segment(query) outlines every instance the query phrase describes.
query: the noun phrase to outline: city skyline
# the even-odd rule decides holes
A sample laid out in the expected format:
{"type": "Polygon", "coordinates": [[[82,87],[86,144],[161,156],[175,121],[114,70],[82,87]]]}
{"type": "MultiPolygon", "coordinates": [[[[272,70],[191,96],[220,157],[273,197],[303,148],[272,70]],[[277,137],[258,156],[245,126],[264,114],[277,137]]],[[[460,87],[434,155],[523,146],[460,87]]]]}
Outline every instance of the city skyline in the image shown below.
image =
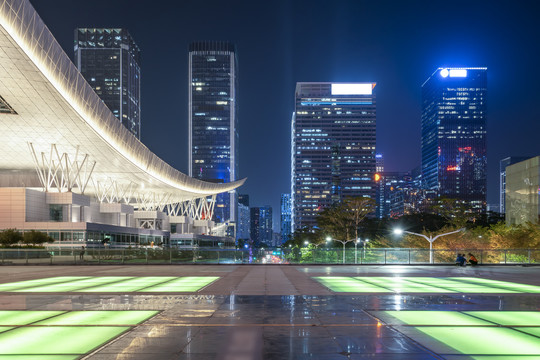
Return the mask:
{"type": "Polygon", "coordinates": [[[302,81],[353,82],[372,81],[378,83],[378,103],[377,152],[385,155],[385,167],[390,171],[408,171],[420,164],[420,133],[421,83],[438,67],[463,66],[485,66],[489,69],[488,126],[488,203],[498,203],[498,162],[508,156],[535,156],[540,150],[534,135],[540,130],[534,85],[540,76],[532,70],[538,49],[529,47],[539,32],[533,15],[525,10],[497,6],[497,2],[460,3],[448,8],[445,3],[419,2],[412,4],[395,4],[392,8],[367,2],[342,2],[338,4],[310,3],[308,16],[304,13],[306,2],[298,1],[243,5],[242,1],[229,9],[223,4],[172,4],[167,14],[140,4],[129,4],[129,15],[120,16],[128,3],[120,1],[114,4],[107,2],[77,3],[58,1],[46,5],[34,0],[33,4],[64,49],[69,53],[74,28],[86,26],[117,26],[129,29],[142,50],[142,142],[162,158],[187,173],[187,53],[189,42],[201,39],[227,40],[237,44],[240,64],[239,87],[240,178],[248,176],[248,181],[238,192],[251,194],[253,206],[270,204],[274,209],[279,208],[280,194],[288,191],[290,178],[289,132],[295,82],[302,81]],[[159,34],[175,32],[175,46],[167,52],[159,34]],[[192,15],[213,9],[207,21],[200,23],[192,15]],[[172,131],[158,133],[151,128],[158,121],[172,131]],[[490,17],[482,16],[486,8],[490,8],[490,17]],[[519,28],[499,24],[517,24],[519,20],[519,28]],[[301,35],[306,31],[312,31],[308,38],[301,35]],[[371,34],[360,38],[358,34],[371,34]]]}

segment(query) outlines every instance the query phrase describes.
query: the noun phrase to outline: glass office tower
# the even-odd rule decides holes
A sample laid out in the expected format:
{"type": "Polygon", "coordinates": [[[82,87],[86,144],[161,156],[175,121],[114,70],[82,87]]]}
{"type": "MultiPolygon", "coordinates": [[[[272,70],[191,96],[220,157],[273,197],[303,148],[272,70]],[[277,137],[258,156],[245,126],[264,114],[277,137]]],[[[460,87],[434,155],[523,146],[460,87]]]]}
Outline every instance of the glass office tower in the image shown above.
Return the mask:
{"type": "Polygon", "coordinates": [[[487,68],[438,68],[425,82],[422,86],[422,179],[424,188],[437,190],[440,197],[463,200],[475,212],[481,213],[486,211],[487,153],[486,155],[487,68]]]}
{"type": "Polygon", "coordinates": [[[273,225],[272,208],[269,206],[264,206],[260,207],[253,207],[250,209],[251,221],[251,228],[250,235],[254,245],[258,247],[263,246],[272,246],[273,240],[273,232],[272,223],[273,225]]]}
{"type": "MultiPolygon", "coordinates": [[[[212,182],[228,182],[235,181],[237,177],[238,162],[237,145],[238,141],[236,92],[237,86],[237,59],[235,46],[229,42],[209,41],[190,43],[189,50],[189,176],[199,179],[212,182]]],[[[216,222],[236,221],[236,212],[237,196],[235,191],[217,196],[214,214],[216,222]]]]}
{"type": "Polygon", "coordinates": [[[296,103],[292,121],[292,159],[291,180],[292,192],[292,231],[306,227],[315,227],[317,214],[327,207],[347,197],[365,196],[375,199],[375,186],[374,177],[376,169],[375,147],[376,143],[376,99],[374,90],[376,83],[297,83],[295,96],[296,103]]]}
{"type": "Polygon", "coordinates": [[[141,135],[141,124],[140,79],[141,75],[140,66],[140,50],[126,29],[112,28],[77,28],[75,32],[75,65],[97,94],[123,125],[139,139],[141,135]]]}
{"type": "Polygon", "coordinates": [[[281,203],[280,201],[281,212],[280,216],[281,222],[280,226],[281,232],[281,239],[283,244],[291,239],[291,195],[287,193],[288,194],[281,194],[281,203]]]}

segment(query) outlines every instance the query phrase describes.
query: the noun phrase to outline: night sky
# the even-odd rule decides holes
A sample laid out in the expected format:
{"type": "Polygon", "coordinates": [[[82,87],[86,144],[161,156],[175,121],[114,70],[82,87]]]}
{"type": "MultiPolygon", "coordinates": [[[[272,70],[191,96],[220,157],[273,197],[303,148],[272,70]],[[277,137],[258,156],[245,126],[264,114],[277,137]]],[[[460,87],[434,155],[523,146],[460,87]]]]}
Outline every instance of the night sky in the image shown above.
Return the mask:
{"type": "Polygon", "coordinates": [[[488,204],[498,204],[498,161],[507,156],[540,156],[540,73],[537,68],[540,57],[540,28],[535,1],[382,1],[340,0],[206,1],[62,0],[30,0],[65,52],[73,59],[73,30],[77,27],[123,27],[128,29],[142,53],[142,142],[159,156],[182,172],[188,172],[188,43],[198,40],[226,40],[237,44],[239,63],[239,90],[240,176],[249,178],[239,192],[250,194],[250,206],[271,205],[274,209],[274,227],[279,226],[279,195],[290,191],[290,131],[296,82],[377,82],[377,153],[383,153],[386,171],[406,171],[420,165],[421,84],[440,66],[488,66],[488,204]]]}

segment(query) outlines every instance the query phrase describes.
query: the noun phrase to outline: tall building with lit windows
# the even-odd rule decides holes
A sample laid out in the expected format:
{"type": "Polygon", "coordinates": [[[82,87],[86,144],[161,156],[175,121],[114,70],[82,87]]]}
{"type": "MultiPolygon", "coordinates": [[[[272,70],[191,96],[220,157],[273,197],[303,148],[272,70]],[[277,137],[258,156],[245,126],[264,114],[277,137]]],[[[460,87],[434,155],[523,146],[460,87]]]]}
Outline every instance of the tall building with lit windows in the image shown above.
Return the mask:
{"type": "Polygon", "coordinates": [[[365,196],[375,199],[375,184],[374,179],[376,168],[375,146],[376,142],[376,108],[375,83],[297,83],[295,95],[295,110],[292,120],[292,139],[291,143],[292,161],[291,178],[292,210],[292,230],[316,226],[316,218],[318,213],[334,203],[351,196],[365,196]]]}
{"type": "Polygon", "coordinates": [[[263,206],[261,207],[253,207],[250,209],[251,221],[251,229],[250,233],[251,239],[256,247],[265,246],[273,246],[273,226],[272,207],[268,206],[263,206]]]}
{"type": "Polygon", "coordinates": [[[75,55],[74,62],[80,72],[96,93],[121,123],[140,140],[141,134],[141,102],[140,83],[141,79],[140,58],[140,50],[127,30],[118,28],[77,28],[75,32],[75,42],[74,47],[75,55]]]}
{"type": "Polygon", "coordinates": [[[440,197],[459,199],[469,205],[472,211],[481,213],[486,211],[487,154],[486,150],[487,80],[487,68],[480,67],[476,68],[439,68],[422,84],[422,186],[427,189],[437,190],[440,197]]]}
{"type": "MultiPolygon", "coordinates": [[[[195,178],[211,182],[224,183],[235,181],[238,175],[238,145],[236,92],[237,88],[237,59],[235,46],[229,42],[213,41],[192,42],[189,47],[189,175],[195,178]]],[[[218,195],[215,207],[215,220],[220,223],[237,220],[237,192],[232,192],[218,195]]]]}
{"type": "Polygon", "coordinates": [[[280,221],[281,236],[282,244],[292,239],[291,226],[291,196],[288,192],[287,194],[281,194],[281,199],[280,206],[281,210],[280,217],[281,223],[280,221]]]}

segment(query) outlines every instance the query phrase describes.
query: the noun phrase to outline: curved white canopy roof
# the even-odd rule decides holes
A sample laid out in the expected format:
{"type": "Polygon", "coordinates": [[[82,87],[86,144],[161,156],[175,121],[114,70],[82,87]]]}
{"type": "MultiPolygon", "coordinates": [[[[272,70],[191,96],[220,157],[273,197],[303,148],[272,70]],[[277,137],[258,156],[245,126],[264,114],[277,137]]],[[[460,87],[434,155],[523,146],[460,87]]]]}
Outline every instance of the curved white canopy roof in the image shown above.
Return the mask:
{"type": "MultiPolygon", "coordinates": [[[[29,146],[30,142],[37,152],[50,153],[51,144],[55,144],[60,152],[69,154],[72,160],[78,146],[80,154],[89,154],[89,160],[97,162],[92,174],[94,182],[124,184],[131,184],[140,192],[163,198],[166,194],[171,203],[215,194],[232,190],[243,184],[245,179],[234,182],[221,184],[206,182],[191,178],[170,166],[153,153],[125,128],[120,123],[84,79],[27,0],[0,0],[0,95],[17,114],[0,113],[0,171],[13,170],[34,170],[35,165],[29,146]]],[[[90,183],[86,193],[96,193],[90,183]]]]}

